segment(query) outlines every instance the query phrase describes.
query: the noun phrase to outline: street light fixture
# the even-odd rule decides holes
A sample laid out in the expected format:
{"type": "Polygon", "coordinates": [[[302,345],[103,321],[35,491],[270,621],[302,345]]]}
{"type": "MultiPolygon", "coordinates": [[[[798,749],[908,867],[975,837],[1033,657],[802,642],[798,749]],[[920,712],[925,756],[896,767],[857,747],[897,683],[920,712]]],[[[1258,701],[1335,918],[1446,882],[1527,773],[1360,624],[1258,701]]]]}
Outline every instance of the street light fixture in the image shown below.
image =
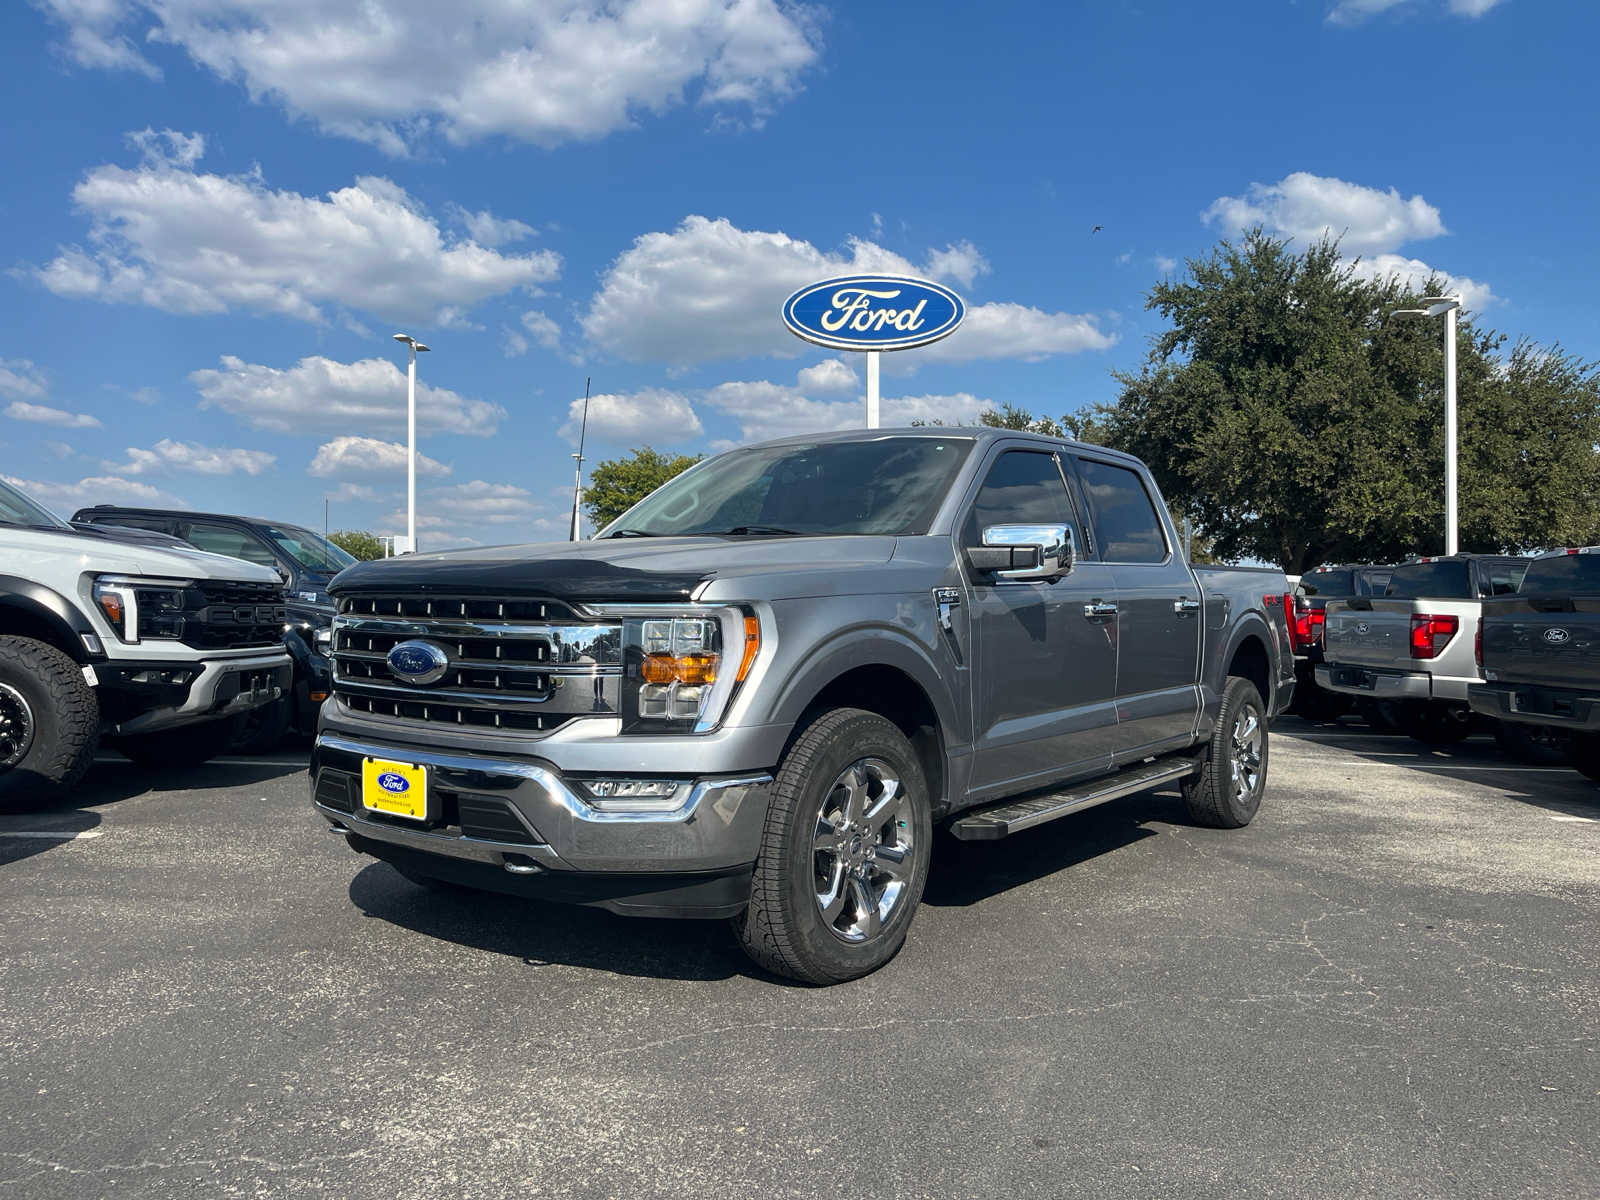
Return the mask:
{"type": "Polygon", "coordinates": [[[396,547],[396,553],[414,553],[416,549],[415,504],[416,469],[416,357],[419,352],[428,352],[430,348],[408,334],[396,333],[392,338],[409,346],[408,387],[408,469],[407,536],[404,551],[396,547]]]}
{"type": "Polygon", "coordinates": [[[1390,315],[1395,318],[1428,319],[1444,314],[1445,430],[1445,555],[1455,555],[1458,550],[1457,390],[1456,336],[1457,313],[1463,302],[1459,296],[1424,297],[1421,302],[1428,307],[1397,310],[1390,315]]]}

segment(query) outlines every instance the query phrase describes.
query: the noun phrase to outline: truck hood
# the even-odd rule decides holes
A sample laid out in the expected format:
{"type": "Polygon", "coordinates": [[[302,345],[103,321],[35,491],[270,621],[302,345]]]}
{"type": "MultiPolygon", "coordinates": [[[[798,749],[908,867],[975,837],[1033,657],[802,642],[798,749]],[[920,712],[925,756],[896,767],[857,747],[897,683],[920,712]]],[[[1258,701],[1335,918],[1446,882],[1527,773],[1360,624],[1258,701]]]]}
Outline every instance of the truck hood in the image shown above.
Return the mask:
{"type": "Polygon", "coordinates": [[[84,571],[157,577],[281,583],[278,575],[272,569],[230,557],[179,546],[154,545],[143,541],[123,540],[113,533],[72,530],[28,531],[7,529],[6,545],[23,553],[50,557],[76,555],[84,571]]]}
{"type": "Polygon", "coordinates": [[[892,558],[897,539],[886,536],[762,537],[623,538],[482,548],[377,560],[351,566],[336,576],[329,589],[335,596],[349,592],[397,592],[444,595],[502,595],[533,594],[574,601],[686,600],[703,582],[818,570],[836,572],[843,569],[880,566],[892,558]]]}

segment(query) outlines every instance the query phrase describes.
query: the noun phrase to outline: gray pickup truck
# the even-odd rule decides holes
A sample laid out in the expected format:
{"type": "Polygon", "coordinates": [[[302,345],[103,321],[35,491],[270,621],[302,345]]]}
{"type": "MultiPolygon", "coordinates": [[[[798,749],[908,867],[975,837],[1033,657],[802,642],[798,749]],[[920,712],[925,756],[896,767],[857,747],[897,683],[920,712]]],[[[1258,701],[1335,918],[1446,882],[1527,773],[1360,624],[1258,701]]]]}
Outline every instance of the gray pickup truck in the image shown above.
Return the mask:
{"type": "Polygon", "coordinates": [[[596,904],[626,914],[730,918],[750,956],[774,972],[818,984],[858,977],[885,963],[901,946],[926,881],[936,822],[963,839],[996,839],[1140,789],[1180,784],[1194,820],[1219,827],[1245,826],[1260,806],[1268,765],[1267,721],[1290,702],[1295,681],[1283,606],[1288,583],[1278,570],[1189,567],[1149,473],[1137,459],[1099,448],[998,430],[906,429],[796,438],[727,452],[680,474],[589,541],[420,555],[352,566],[334,579],[334,700],[323,709],[311,767],[313,803],[355,850],[386,860],[418,885],[478,888],[596,904]]]}
{"type": "Polygon", "coordinates": [[[1600,546],[1554,552],[1532,560],[1517,593],[1485,601],[1477,648],[1484,681],[1469,686],[1469,701],[1474,711],[1496,720],[1514,737],[1500,739],[1517,752],[1515,735],[1549,742],[1551,735],[1570,740],[1574,764],[1590,778],[1600,779],[1600,546]]]}
{"type": "Polygon", "coordinates": [[[1467,703],[1469,686],[1482,680],[1474,654],[1475,636],[1484,598],[1515,592],[1528,560],[1508,556],[1462,554],[1419,559],[1396,566],[1381,597],[1357,595],[1326,604],[1323,663],[1314,668],[1317,685],[1384,708],[1394,723],[1421,742],[1448,745],[1466,738],[1472,730],[1472,715],[1467,703]]]}

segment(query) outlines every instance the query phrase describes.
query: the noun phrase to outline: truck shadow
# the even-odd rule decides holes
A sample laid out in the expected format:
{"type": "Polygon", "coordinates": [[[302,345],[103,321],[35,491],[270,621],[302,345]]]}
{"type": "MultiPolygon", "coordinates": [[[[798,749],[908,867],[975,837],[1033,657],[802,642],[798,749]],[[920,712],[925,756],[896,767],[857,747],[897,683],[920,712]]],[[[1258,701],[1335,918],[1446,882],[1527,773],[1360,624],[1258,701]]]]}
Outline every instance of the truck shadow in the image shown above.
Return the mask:
{"type": "Polygon", "coordinates": [[[418,934],[518,960],[531,969],[559,965],[609,972],[615,975],[712,982],[743,975],[788,985],[793,982],[768,976],[743,956],[725,922],[624,917],[598,909],[485,892],[431,891],[411,883],[386,863],[372,862],[357,874],[349,886],[349,898],[364,914],[418,934]]]}

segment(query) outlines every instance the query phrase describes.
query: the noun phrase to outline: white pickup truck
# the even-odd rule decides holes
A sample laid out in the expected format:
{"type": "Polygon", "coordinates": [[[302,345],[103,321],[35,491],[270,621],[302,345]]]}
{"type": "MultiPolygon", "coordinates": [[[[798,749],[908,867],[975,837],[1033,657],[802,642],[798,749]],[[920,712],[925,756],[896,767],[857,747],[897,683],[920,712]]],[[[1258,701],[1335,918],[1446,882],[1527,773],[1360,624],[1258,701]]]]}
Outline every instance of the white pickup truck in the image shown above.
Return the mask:
{"type": "Polygon", "coordinates": [[[1400,727],[1420,741],[1445,745],[1465,738],[1473,729],[1467,689],[1484,681],[1474,649],[1484,598],[1515,593],[1528,560],[1507,556],[1462,554],[1448,557],[1424,558],[1396,566],[1383,596],[1356,596],[1327,603],[1324,663],[1314,669],[1318,686],[1380,705],[1400,727]]]}
{"type": "Polygon", "coordinates": [[[84,530],[70,525],[0,481],[0,803],[49,801],[71,788],[87,770],[103,735],[136,763],[191,766],[224,751],[234,732],[234,717],[277,698],[289,685],[293,667],[281,641],[285,617],[282,581],[273,571],[232,558],[140,540],[121,540],[116,529],[84,530]]]}

